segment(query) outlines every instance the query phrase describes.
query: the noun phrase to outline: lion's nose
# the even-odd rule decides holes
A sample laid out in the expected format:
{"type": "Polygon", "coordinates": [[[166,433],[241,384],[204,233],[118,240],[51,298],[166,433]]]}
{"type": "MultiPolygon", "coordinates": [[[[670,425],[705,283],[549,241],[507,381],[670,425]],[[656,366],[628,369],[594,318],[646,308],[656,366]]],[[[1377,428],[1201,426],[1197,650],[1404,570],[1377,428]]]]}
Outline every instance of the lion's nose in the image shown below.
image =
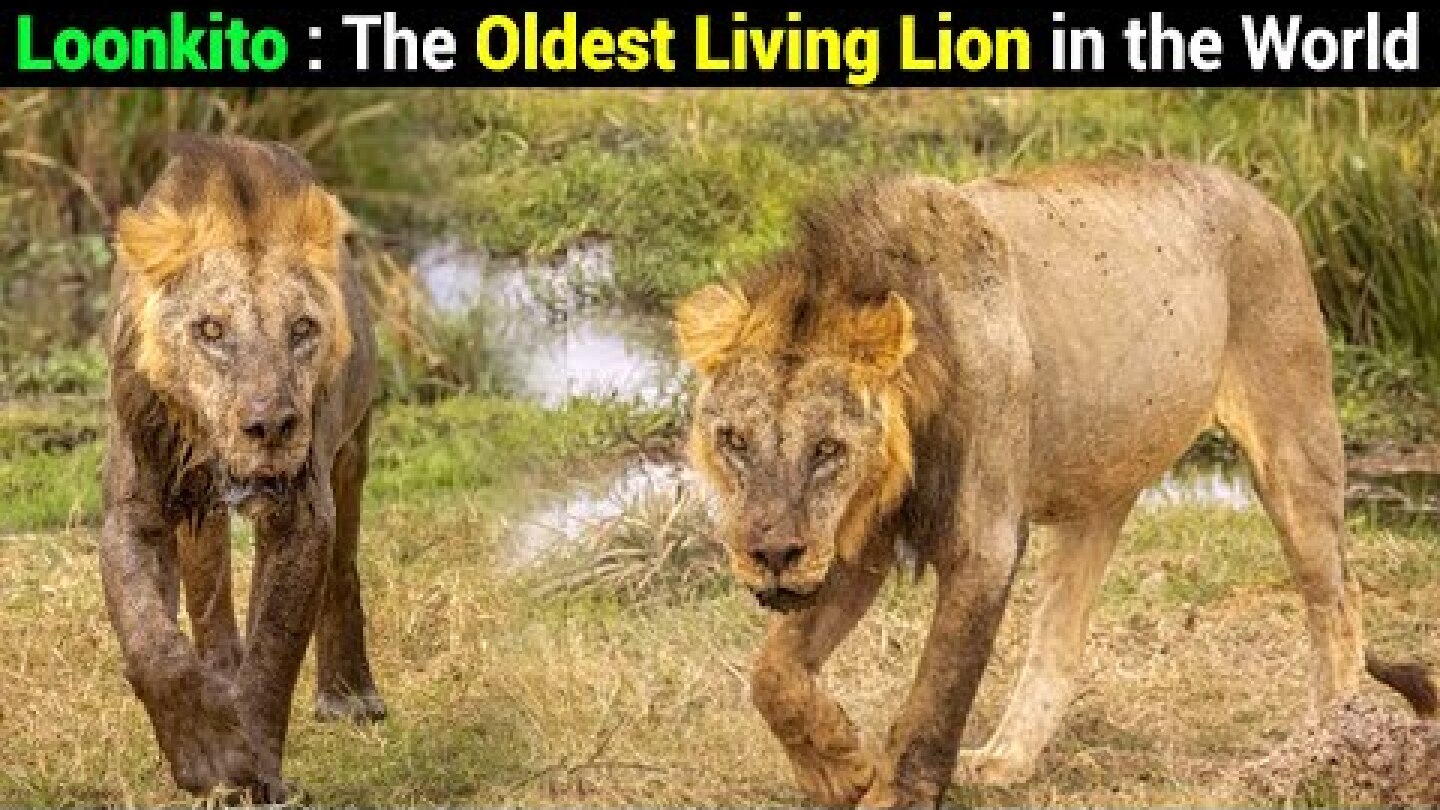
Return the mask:
{"type": "Polygon", "coordinates": [[[293,406],[286,406],[253,408],[241,430],[247,438],[266,446],[272,446],[283,442],[291,436],[299,423],[299,416],[293,406]]]}
{"type": "Polygon", "coordinates": [[[797,540],[788,540],[779,542],[762,544],[751,549],[750,554],[755,563],[762,568],[776,575],[781,574],[795,564],[804,554],[805,546],[797,540]]]}

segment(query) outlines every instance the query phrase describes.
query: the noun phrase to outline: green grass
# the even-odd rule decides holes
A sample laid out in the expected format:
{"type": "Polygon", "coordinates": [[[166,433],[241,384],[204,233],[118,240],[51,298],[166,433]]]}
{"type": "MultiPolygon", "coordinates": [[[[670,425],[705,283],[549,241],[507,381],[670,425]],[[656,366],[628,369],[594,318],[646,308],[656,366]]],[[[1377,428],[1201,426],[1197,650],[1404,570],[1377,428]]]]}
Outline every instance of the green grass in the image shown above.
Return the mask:
{"type": "Polygon", "coordinates": [[[444,172],[455,219],[474,242],[503,250],[547,252],[588,234],[615,240],[620,295],[660,305],[704,282],[732,272],[782,240],[799,201],[871,173],[918,171],[959,179],[1063,160],[1138,157],[1180,157],[1222,163],[1251,179],[1294,214],[1312,253],[1324,307],[1334,329],[1350,343],[1415,352],[1415,362],[1440,380],[1430,356],[1440,344],[1436,193],[1440,178],[1440,152],[1432,148],[1440,122],[1434,91],[1239,90],[923,91],[506,91],[462,91],[445,96],[448,126],[432,141],[430,157],[444,172]]]}
{"type": "Polygon", "coordinates": [[[1435,385],[1414,351],[1402,347],[1386,350],[1335,340],[1334,345],[1334,385],[1339,414],[1347,439],[1352,442],[1440,442],[1440,386],[1435,385]]]}
{"type": "Polygon", "coordinates": [[[560,463],[584,463],[620,453],[653,436],[675,432],[671,414],[637,409],[614,401],[577,398],[552,411],[527,401],[495,397],[455,397],[427,406],[402,405],[386,408],[378,416],[366,496],[376,502],[422,501],[454,496],[502,498],[513,497],[517,477],[556,472],[560,463]]]}
{"type": "Polygon", "coordinates": [[[798,200],[824,186],[881,167],[923,166],[933,149],[952,155],[970,151],[969,133],[988,119],[978,98],[943,93],[914,106],[897,94],[873,95],[768,91],[624,92],[499,91],[455,94],[454,132],[437,140],[433,156],[453,178],[456,218],[473,240],[501,250],[547,252],[587,234],[599,234],[617,243],[619,292],[634,301],[664,302],[779,244],[798,200]],[[918,109],[945,117],[945,122],[917,120],[901,111],[918,109]]]}
{"type": "Polygon", "coordinates": [[[41,452],[19,456],[0,463],[0,501],[5,504],[4,515],[0,519],[0,533],[90,524],[98,520],[100,507],[99,478],[101,463],[101,445],[97,442],[89,442],[70,452],[41,452]]]}
{"type": "MultiPolygon", "coordinates": [[[[391,502],[434,503],[462,500],[492,509],[515,497],[527,480],[555,472],[562,463],[576,469],[628,451],[653,438],[675,434],[674,413],[641,409],[609,400],[575,399],[554,410],[520,400],[491,396],[459,396],[429,406],[399,402],[383,406],[377,414],[366,497],[372,509],[391,502]]],[[[0,406],[0,515],[0,533],[96,524],[98,520],[103,427],[99,404],[92,400],[48,400],[29,405],[0,406]]]]}
{"type": "Polygon", "coordinates": [[[0,505],[0,533],[80,525],[94,522],[99,512],[99,483],[102,425],[99,403],[90,398],[49,397],[21,403],[0,405],[0,505]]]}

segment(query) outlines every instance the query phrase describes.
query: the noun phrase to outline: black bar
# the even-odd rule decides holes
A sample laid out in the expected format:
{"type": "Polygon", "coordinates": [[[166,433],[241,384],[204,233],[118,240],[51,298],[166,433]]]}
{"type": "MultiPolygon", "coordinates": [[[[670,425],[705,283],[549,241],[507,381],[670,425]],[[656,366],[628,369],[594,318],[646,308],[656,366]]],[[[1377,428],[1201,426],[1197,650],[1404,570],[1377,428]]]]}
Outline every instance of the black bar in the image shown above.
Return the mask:
{"type": "Polygon", "coordinates": [[[552,3],[459,4],[449,9],[344,6],[320,13],[233,3],[193,6],[182,12],[193,50],[177,49],[172,8],[117,7],[101,10],[27,4],[0,12],[0,85],[47,86],[877,86],[1405,86],[1440,84],[1440,70],[1428,52],[1440,31],[1440,13],[1286,8],[1089,11],[1067,10],[1059,23],[1053,10],[1017,9],[994,5],[875,4],[865,10],[793,8],[799,22],[790,20],[791,7],[672,6],[663,11],[565,6],[552,3]],[[389,10],[421,47],[429,31],[443,28],[453,39],[452,67],[442,70],[419,61],[415,70],[384,67],[380,25],[368,31],[369,69],[358,67],[357,27],[341,23],[346,15],[381,15],[389,10]],[[564,25],[566,12],[574,12],[576,41],[594,29],[591,65],[524,67],[526,14],[533,15],[539,34],[564,25]],[[1131,64],[1124,31],[1132,18],[1147,29],[1155,12],[1178,34],[1188,61],[1183,69],[1131,64]],[[1299,15],[1293,64],[1282,70],[1272,58],[1262,70],[1252,66],[1243,19],[1247,14],[1260,29],[1267,15],[1275,15],[1281,32],[1288,33],[1290,15],[1299,15]],[[779,67],[759,70],[752,45],[742,49],[751,59],[746,69],[703,69],[699,58],[732,61],[734,32],[758,29],[763,40],[791,27],[802,32],[794,41],[784,36],[779,67]],[[1052,34],[1091,28],[1104,39],[1101,69],[1078,69],[1054,62],[1052,34]],[[937,64],[931,69],[904,69],[905,17],[913,17],[917,58],[938,59],[942,38],[966,50],[971,66],[937,64]],[[520,44],[512,67],[487,70],[477,55],[477,29],[486,24],[493,58],[505,56],[512,38],[520,44]],[[616,39],[629,28],[631,62],[640,69],[604,68],[606,36],[616,39]],[[816,35],[818,63],[806,64],[806,30],[833,29],[836,36],[816,35]],[[1022,31],[1029,44],[1029,61],[1022,69],[1016,37],[1004,42],[1001,31],[1022,31]],[[137,49],[146,65],[158,61],[157,40],[167,46],[165,69],[133,69],[137,49]],[[1303,60],[1307,35],[1312,56],[1326,57],[1336,42],[1334,64],[1310,64],[1303,60]],[[662,52],[656,27],[662,18],[671,33],[662,52]],[[1201,29],[1211,29],[1222,50],[1207,49],[1201,29]],[[225,38],[238,20],[250,36],[225,38]],[[799,41],[800,69],[785,64],[799,41]],[[158,30],[163,36],[132,36],[133,29],[158,30]],[[284,40],[285,52],[276,64],[277,37],[284,40]],[[709,36],[699,37],[700,20],[709,22],[709,36]],[[1007,70],[998,63],[1001,51],[1011,58],[1007,70]],[[1341,58],[1346,52],[1356,59],[1347,69],[1341,58]],[[1203,62],[1189,62],[1192,47],[1203,62]],[[1208,58],[1215,69],[1201,69],[1208,58]]]}

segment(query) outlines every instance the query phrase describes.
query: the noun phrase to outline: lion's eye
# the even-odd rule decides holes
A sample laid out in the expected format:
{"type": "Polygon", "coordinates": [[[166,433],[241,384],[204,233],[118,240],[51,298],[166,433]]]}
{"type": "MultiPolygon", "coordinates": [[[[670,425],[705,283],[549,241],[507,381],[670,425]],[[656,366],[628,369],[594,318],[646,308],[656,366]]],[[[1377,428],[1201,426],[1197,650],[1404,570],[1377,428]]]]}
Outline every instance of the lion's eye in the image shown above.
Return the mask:
{"type": "Polygon", "coordinates": [[[736,455],[743,455],[747,449],[747,443],[743,436],[739,435],[733,428],[727,427],[722,427],[717,430],[717,441],[724,450],[736,455]]]}
{"type": "Polygon", "coordinates": [[[845,452],[845,445],[836,439],[824,439],[816,444],[814,451],[814,461],[817,466],[841,458],[845,452]]]}
{"type": "Polygon", "coordinates": [[[294,322],[291,327],[290,336],[292,345],[299,346],[314,338],[319,333],[319,325],[314,319],[303,317],[294,322]]]}
{"type": "Polygon", "coordinates": [[[206,318],[200,320],[192,327],[194,334],[201,340],[212,343],[220,340],[224,335],[224,328],[222,324],[213,318],[206,318]]]}

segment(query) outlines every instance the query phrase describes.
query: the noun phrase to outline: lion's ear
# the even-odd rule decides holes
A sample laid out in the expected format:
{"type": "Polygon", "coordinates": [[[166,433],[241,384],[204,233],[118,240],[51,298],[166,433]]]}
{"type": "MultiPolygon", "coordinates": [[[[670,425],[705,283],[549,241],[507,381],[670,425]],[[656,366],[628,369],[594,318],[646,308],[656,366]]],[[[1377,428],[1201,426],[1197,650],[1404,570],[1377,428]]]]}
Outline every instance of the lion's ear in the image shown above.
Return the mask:
{"type": "Polygon", "coordinates": [[[344,236],[351,226],[351,219],[336,197],[319,187],[312,185],[305,190],[294,204],[293,217],[296,239],[305,249],[309,262],[314,266],[331,269],[337,266],[337,250],[344,236]]]}
{"type": "Polygon", "coordinates": [[[898,372],[906,359],[918,345],[913,326],[913,313],[906,301],[892,290],[883,303],[856,308],[850,317],[845,338],[852,362],[861,367],[887,377],[898,372]]]}
{"type": "Polygon", "coordinates": [[[128,207],[119,214],[116,225],[115,244],[116,253],[125,264],[138,271],[150,281],[158,283],[174,275],[193,254],[201,237],[202,224],[195,219],[182,216],[168,206],[157,205],[143,212],[128,207]]]}
{"type": "Polygon", "coordinates": [[[674,324],[681,357],[703,375],[710,376],[729,358],[740,345],[751,306],[742,292],[719,284],[711,284],[690,295],[677,306],[674,324]]]}

